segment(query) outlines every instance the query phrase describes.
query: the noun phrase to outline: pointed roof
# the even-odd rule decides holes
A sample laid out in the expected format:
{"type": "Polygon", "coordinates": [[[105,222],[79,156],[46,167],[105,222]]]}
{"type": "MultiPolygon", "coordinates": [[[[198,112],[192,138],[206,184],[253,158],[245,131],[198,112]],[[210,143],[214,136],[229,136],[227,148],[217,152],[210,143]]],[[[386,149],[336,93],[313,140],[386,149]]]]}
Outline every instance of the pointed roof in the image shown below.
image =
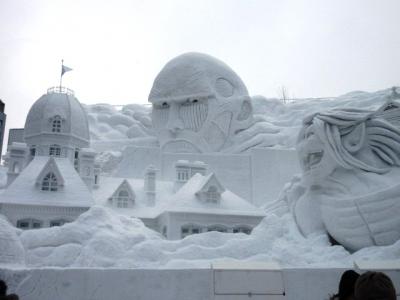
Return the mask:
{"type": "Polygon", "coordinates": [[[225,189],[217,178],[217,176],[212,173],[206,176],[197,173],[189,179],[187,183],[180,188],[176,194],[172,195],[163,206],[165,212],[182,212],[206,214],[237,215],[258,216],[263,217],[265,214],[262,209],[256,207],[242,198],[230,191],[225,189]],[[197,199],[196,193],[203,190],[204,188],[208,188],[209,184],[214,184],[221,189],[221,198],[218,204],[202,202],[197,199]]]}
{"type": "Polygon", "coordinates": [[[41,156],[36,156],[4,192],[0,197],[0,203],[28,205],[51,206],[80,207],[89,207],[93,205],[93,198],[88,188],[76,171],[68,158],[61,158],[41,156]],[[50,169],[59,173],[63,181],[63,186],[58,191],[50,192],[41,190],[37,184],[38,174],[43,174],[50,169]]]}
{"type": "Polygon", "coordinates": [[[225,188],[224,187],[217,178],[214,173],[211,173],[206,176],[203,176],[203,178],[201,182],[199,184],[198,188],[195,192],[195,194],[205,191],[207,191],[207,188],[212,185],[216,186],[220,192],[221,193],[225,192],[225,188]]]}
{"type": "Polygon", "coordinates": [[[36,179],[36,183],[37,185],[41,185],[44,177],[49,173],[51,172],[52,173],[56,176],[58,185],[64,186],[65,181],[59,168],[57,164],[54,159],[54,157],[50,157],[50,158],[44,166],[40,173],[39,174],[36,179]]]}
{"type": "Polygon", "coordinates": [[[112,195],[108,199],[118,196],[118,192],[122,189],[126,189],[130,193],[131,197],[136,197],[135,193],[131,185],[127,180],[128,179],[124,179],[118,186],[114,191],[112,195]]]}

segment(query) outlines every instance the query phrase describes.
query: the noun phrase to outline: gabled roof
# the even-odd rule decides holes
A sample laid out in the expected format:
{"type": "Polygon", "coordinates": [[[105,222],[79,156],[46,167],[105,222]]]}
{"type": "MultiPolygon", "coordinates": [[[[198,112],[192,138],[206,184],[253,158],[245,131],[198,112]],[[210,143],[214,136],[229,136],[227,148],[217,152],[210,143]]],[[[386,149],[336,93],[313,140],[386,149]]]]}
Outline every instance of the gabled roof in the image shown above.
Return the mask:
{"type": "Polygon", "coordinates": [[[50,157],[50,158],[44,166],[40,173],[39,174],[36,179],[36,183],[37,185],[41,185],[44,177],[49,173],[52,172],[56,176],[58,185],[59,185],[63,186],[65,183],[65,181],[57,164],[54,159],[54,157],[50,157]]]}
{"type": "Polygon", "coordinates": [[[225,190],[217,178],[215,174],[211,174],[204,176],[198,173],[189,179],[187,183],[179,189],[177,193],[171,196],[166,202],[163,207],[164,212],[184,212],[191,213],[210,214],[254,216],[266,216],[262,209],[258,208],[232,192],[228,190],[225,190]],[[208,187],[208,183],[219,184],[222,189],[221,198],[218,204],[199,201],[196,196],[196,192],[201,191],[203,187],[208,187]]]}
{"type": "Polygon", "coordinates": [[[217,187],[219,192],[221,193],[225,192],[225,188],[224,187],[219,181],[215,175],[214,173],[211,173],[206,176],[204,176],[198,187],[198,190],[195,191],[195,194],[202,192],[206,192],[208,188],[208,187],[212,185],[217,187]]]}
{"type": "Polygon", "coordinates": [[[51,206],[80,207],[89,207],[93,205],[93,198],[88,188],[74,168],[72,164],[68,158],[59,158],[40,156],[36,156],[4,192],[0,197],[0,203],[28,205],[51,206]],[[53,168],[56,168],[63,178],[64,184],[62,188],[55,192],[43,191],[36,184],[37,176],[52,163],[54,164],[53,168]]]}
{"type": "Polygon", "coordinates": [[[136,196],[134,190],[132,188],[131,184],[125,179],[124,179],[109,198],[109,199],[114,197],[118,196],[118,192],[122,189],[128,190],[129,194],[130,192],[131,197],[135,198],[136,196]]]}

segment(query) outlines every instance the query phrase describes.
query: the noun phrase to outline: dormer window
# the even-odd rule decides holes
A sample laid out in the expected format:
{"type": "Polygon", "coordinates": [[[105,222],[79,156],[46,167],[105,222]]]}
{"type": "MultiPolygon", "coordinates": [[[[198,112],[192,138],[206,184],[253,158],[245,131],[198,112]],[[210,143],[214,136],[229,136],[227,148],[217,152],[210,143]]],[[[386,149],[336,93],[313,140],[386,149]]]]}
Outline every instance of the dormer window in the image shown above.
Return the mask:
{"type": "Polygon", "coordinates": [[[220,194],[218,193],[218,189],[214,186],[210,186],[205,194],[206,194],[206,202],[217,203],[220,198],[220,194]]]}
{"type": "Polygon", "coordinates": [[[52,122],[52,132],[56,132],[57,133],[61,132],[61,125],[62,121],[60,116],[55,116],[52,122]]]}
{"type": "Polygon", "coordinates": [[[58,189],[58,183],[57,178],[54,173],[50,172],[44,177],[42,181],[42,185],[41,190],[44,191],[57,191],[58,189]]]}
{"type": "Polygon", "coordinates": [[[51,145],[49,149],[49,154],[50,156],[54,156],[59,157],[61,154],[61,147],[58,145],[51,145]]]}
{"type": "Polygon", "coordinates": [[[116,196],[116,201],[117,207],[122,208],[126,208],[128,207],[129,195],[128,191],[124,190],[120,190],[117,197],[116,196]]]}
{"type": "Polygon", "coordinates": [[[124,180],[115,191],[111,197],[109,198],[110,204],[114,206],[114,207],[123,208],[129,208],[133,206],[135,201],[135,194],[133,190],[127,180],[124,180]]]}

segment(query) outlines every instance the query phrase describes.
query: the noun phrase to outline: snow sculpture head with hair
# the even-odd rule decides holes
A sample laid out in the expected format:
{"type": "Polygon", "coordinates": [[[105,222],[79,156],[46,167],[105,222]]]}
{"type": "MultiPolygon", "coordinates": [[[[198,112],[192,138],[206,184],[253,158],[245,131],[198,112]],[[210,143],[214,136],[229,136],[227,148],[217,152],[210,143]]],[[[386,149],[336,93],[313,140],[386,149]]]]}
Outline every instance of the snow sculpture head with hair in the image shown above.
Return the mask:
{"type": "Polygon", "coordinates": [[[232,145],[232,137],[235,133],[248,127],[252,122],[252,108],[250,98],[244,84],[237,74],[224,63],[208,55],[197,53],[186,53],[171,60],[160,72],[155,80],[148,99],[153,105],[152,115],[153,125],[156,131],[162,148],[164,152],[185,153],[217,152],[232,145]]]}
{"type": "Polygon", "coordinates": [[[301,179],[297,186],[295,194],[288,198],[295,199],[290,204],[300,230],[306,235],[318,231],[326,231],[338,242],[350,250],[355,250],[374,245],[389,245],[400,239],[400,154],[400,130],[385,119],[385,114],[380,111],[376,112],[352,109],[346,109],[314,114],[305,119],[297,143],[297,149],[303,174],[301,179]]]}

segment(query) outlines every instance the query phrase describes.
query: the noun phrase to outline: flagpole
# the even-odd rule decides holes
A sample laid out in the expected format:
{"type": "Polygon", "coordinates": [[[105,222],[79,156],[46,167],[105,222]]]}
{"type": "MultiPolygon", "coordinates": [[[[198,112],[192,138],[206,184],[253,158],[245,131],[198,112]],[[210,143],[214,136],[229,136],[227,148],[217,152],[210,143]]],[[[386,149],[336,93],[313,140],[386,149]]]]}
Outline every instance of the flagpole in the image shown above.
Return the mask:
{"type": "Polygon", "coordinates": [[[62,60],[62,66],[61,70],[60,83],[60,91],[61,93],[62,85],[62,81],[63,71],[62,73],[63,69],[63,58],[62,60]]]}

